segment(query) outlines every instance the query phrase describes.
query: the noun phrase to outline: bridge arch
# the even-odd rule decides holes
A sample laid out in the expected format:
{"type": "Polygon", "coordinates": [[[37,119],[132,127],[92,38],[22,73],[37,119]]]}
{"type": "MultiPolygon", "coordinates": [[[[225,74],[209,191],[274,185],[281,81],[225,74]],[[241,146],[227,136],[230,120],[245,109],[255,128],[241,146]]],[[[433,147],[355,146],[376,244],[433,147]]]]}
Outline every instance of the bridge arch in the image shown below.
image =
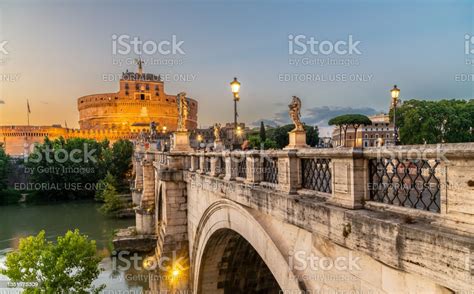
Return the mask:
{"type": "Polygon", "coordinates": [[[247,277],[258,277],[266,283],[259,283],[263,287],[267,287],[265,293],[279,293],[278,290],[300,290],[298,282],[283,255],[258,220],[245,208],[225,199],[221,199],[209,206],[204,212],[197,227],[191,254],[192,258],[191,271],[191,286],[194,293],[238,293],[240,289],[231,288],[230,284],[240,282],[242,294],[246,286],[254,287],[256,281],[246,281],[247,277]],[[251,266],[239,263],[239,256],[249,257],[254,262],[251,266]],[[254,271],[251,276],[242,271],[254,271]],[[235,270],[240,268],[240,272],[235,272],[235,270]]]}

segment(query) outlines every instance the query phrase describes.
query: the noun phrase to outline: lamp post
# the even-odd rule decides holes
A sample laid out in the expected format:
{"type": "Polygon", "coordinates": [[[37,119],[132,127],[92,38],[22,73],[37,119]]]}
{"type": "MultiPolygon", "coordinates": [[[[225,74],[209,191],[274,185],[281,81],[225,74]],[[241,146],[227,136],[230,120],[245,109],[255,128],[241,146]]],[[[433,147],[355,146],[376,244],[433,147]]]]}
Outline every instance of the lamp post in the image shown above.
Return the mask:
{"type": "Polygon", "coordinates": [[[397,108],[399,95],[400,91],[397,87],[397,85],[394,85],[393,89],[391,91],[392,103],[394,112],[393,114],[394,134],[394,145],[398,145],[399,144],[398,137],[398,131],[396,123],[396,110],[397,108]]]}
{"type": "Polygon", "coordinates": [[[236,138],[237,132],[237,119],[238,115],[237,108],[237,103],[240,99],[239,95],[240,89],[240,85],[242,85],[238,81],[236,77],[234,77],[234,80],[230,83],[231,87],[231,90],[233,94],[234,106],[234,144],[238,143],[237,142],[236,138]]]}

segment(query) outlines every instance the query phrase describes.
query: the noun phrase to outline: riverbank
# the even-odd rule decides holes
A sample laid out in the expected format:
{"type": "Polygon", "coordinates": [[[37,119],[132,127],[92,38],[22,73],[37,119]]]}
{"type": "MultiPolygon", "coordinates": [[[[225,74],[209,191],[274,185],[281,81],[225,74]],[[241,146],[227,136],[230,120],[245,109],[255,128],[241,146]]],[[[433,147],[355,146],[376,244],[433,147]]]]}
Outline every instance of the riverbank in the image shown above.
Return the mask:
{"type": "MultiPolygon", "coordinates": [[[[56,240],[57,236],[62,235],[69,230],[79,229],[81,233],[96,241],[98,251],[105,256],[100,265],[103,270],[94,285],[106,284],[107,290],[148,290],[148,284],[144,278],[149,274],[135,270],[114,266],[111,254],[112,245],[111,241],[115,231],[121,228],[129,227],[134,225],[134,219],[114,219],[103,216],[98,210],[100,204],[93,201],[72,201],[60,203],[34,205],[24,204],[18,205],[0,206],[0,229],[0,266],[2,266],[6,253],[17,248],[20,238],[38,234],[39,230],[46,230],[47,240],[56,240]]],[[[0,282],[6,278],[0,276],[0,282]]]]}

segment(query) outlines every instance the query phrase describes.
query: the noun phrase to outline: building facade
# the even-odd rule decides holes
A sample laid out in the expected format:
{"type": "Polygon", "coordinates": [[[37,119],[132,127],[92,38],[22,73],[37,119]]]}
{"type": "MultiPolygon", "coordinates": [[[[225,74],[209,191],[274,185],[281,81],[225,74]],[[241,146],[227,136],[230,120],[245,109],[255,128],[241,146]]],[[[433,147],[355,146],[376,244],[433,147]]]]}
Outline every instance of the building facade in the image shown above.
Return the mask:
{"type": "Polygon", "coordinates": [[[355,133],[355,129],[350,126],[348,128],[344,138],[344,130],[336,126],[333,131],[332,138],[332,145],[335,147],[343,146],[350,147],[372,147],[388,145],[393,145],[394,141],[394,127],[392,122],[390,122],[389,115],[384,113],[370,116],[368,117],[372,122],[372,125],[360,126],[357,130],[357,136],[355,133]]]}
{"type": "MultiPolygon", "coordinates": [[[[138,73],[128,72],[123,73],[122,77],[119,83],[119,91],[115,93],[108,93],[88,95],[79,98],[77,102],[79,113],[80,130],[135,130],[137,125],[148,125],[152,122],[156,122],[158,130],[164,129],[170,131],[176,130],[178,114],[176,99],[176,95],[165,94],[164,83],[158,75],[141,73],[141,68],[138,73]]],[[[189,109],[189,114],[186,123],[187,128],[193,131],[197,126],[197,116],[198,104],[196,100],[187,97],[189,109]]]]}
{"type": "MultiPolygon", "coordinates": [[[[60,125],[46,126],[34,126],[18,125],[0,126],[0,143],[4,145],[7,153],[11,155],[19,155],[28,154],[34,144],[42,142],[46,136],[53,140],[60,137],[67,139],[74,138],[85,138],[99,140],[107,139],[112,142],[121,139],[135,139],[141,133],[149,130],[151,122],[155,122],[157,129],[160,133],[168,133],[177,129],[178,113],[176,95],[170,95],[165,92],[164,83],[159,76],[148,73],[143,73],[141,63],[137,72],[124,72],[119,82],[119,91],[115,93],[108,93],[88,95],[78,98],[77,103],[80,129],[65,128],[60,125]]],[[[189,113],[186,125],[189,130],[196,130],[197,124],[198,101],[187,97],[189,113]]]]}

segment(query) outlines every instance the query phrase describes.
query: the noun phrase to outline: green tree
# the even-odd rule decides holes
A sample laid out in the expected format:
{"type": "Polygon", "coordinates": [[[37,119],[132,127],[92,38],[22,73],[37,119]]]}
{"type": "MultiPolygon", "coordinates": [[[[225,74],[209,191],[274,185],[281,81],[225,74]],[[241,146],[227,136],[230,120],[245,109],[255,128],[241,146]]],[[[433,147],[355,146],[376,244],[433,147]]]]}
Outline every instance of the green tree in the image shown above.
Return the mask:
{"type": "Polygon", "coordinates": [[[8,175],[10,171],[11,166],[10,165],[10,158],[5,152],[5,148],[4,150],[3,144],[0,143],[0,192],[6,189],[7,189],[8,183],[8,175]]]}
{"type": "Polygon", "coordinates": [[[263,145],[259,135],[253,135],[248,138],[250,144],[250,148],[255,149],[260,149],[262,148],[266,150],[267,149],[274,149],[278,148],[277,143],[274,141],[268,138],[264,141],[263,140],[263,145]]]}
{"type": "Polygon", "coordinates": [[[121,199],[115,187],[112,183],[107,183],[104,190],[101,194],[103,198],[104,204],[100,207],[100,211],[105,215],[113,217],[116,217],[118,214],[124,207],[123,201],[121,199]]]}
{"type": "Polygon", "coordinates": [[[259,134],[261,142],[265,142],[267,138],[266,136],[266,132],[265,127],[263,121],[261,121],[259,134]]]}
{"type": "Polygon", "coordinates": [[[355,147],[357,136],[357,131],[360,126],[364,125],[368,125],[372,124],[371,120],[367,116],[360,114],[344,114],[346,115],[341,115],[333,118],[329,120],[328,125],[335,125],[339,127],[339,131],[340,145],[342,145],[341,129],[344,131],[344,146],[346,146],[347,139],[346,136],[348,127],[351,126],[353,127],[355,131],[354,142],[353,146],[355,147]]]}
{"type": "Polygon", "coordinates": [[[111,173],[115,178],[117,182],[116,185],[117,189],[120,191],[128,190],[128,184],[127,180],[131,171],[132,167],[133,145],[132,141],[120,139],[113,144],[111,155],[110,170],[111,173]]]}
{"type": "Polygon", "coordinates": [[[96,190],[94,199],[97,201],[105,202],[104,201],[104,192],[109,184],[114,187],[118,186],[117,185],[117,182],[114,176],[109,172],[108,171],[104,179],[100,180],[99,181],[97,186],[97,190],[96,190]]]}
{"type": "MultiPolygon", "coordinates": [[[[284,126],[274,128],[267,131],[267,138],[275,142],[277,148],[283,148],[289,144],[289,137],[288,133],[295,128],[293,124],[289,124],[284,126]]],[[[319,131],[317,127],[307,126],[309,125],[303,125],[306,132],[306,140],[308,145],[312,147],[316,146],[319,140],[319,131]]]]}
{"type": "Polygon", "coordinates": [[[38,183],[47,188],[35,192],[44,200],[62,200],[82,198],[92,198],[96,192],[92,189],[86,187],[92,187],[101,179],[105,177],[107,166],[104,158],[104,154],[108,144],[108,141],[100,142],[88,139],[76,138],[65,140],[61,138],[52,141],[46,137],[43,144],[36,145],[33,153],[27,159],[26,166],[35,171],[30,178],[33,183],[38,183]]]}
{"type": "Polygon", "coordinates": [[[98,293],[104,286],[96,288],[91,284],[98,276],[100,272],[98,265],[101,259],[96,253],[96,245],[95,241],[89,241],[87,236],[80,234],[79,230],[69,231],[63,236],[59,236],[56,243],[46,240],[44,231],[42,231],[36,236],[32,236],[21,239],[17,250],[7,254],[5,263],[6,269],[0,271],[0,273],[10,278],[12,282],[29,282],[38,283],[36,288],[26,288],[24,293],[98,293]]]}
{"type": "MultiPolygon", "coordinates": [[[[441,100],[437,101],[415,100],[406,100],[401,106],[397,107],[396,116],[397,126],[399,130],[400,140],[404,144],[422,144],[426,143],[431,144],[446,142],[447,143],[466,142],[470,142],[474,141],[474,136],[472,130],[472,126],[474,126],[474,100],[441,100]]],[[[393,121],[393,108],[389,115],[393,121]]]]}

